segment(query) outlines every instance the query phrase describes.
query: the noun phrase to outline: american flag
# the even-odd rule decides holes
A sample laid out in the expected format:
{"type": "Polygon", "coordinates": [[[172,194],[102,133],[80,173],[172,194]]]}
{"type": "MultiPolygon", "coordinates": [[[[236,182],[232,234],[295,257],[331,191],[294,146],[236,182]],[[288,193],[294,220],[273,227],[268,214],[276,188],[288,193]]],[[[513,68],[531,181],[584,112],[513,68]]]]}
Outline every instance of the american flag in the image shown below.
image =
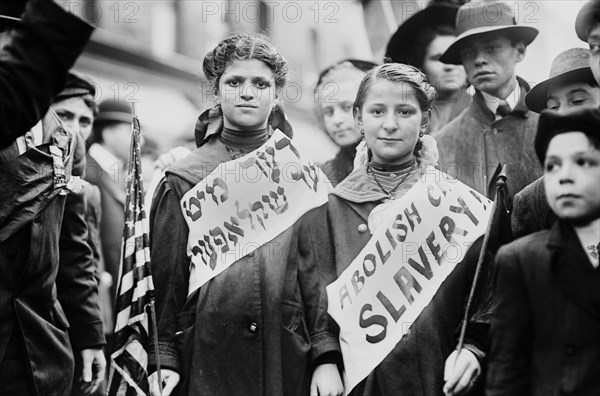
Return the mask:
{"type": "Polygon", "coordinates": [[[116,317],[114,333],[114,344],[111,360],[108,395],[112,396],[149,395],[149,389],[147,368],[149,337],[149,316],[146,310],[154,301],[154,288],[151,275],[148,224],[145,213],[142,180],[139,120],[134,115],[132,127],[132,139],[127,180],[127,190],[119,282],[117,289],[116,308],[116,317]]]}

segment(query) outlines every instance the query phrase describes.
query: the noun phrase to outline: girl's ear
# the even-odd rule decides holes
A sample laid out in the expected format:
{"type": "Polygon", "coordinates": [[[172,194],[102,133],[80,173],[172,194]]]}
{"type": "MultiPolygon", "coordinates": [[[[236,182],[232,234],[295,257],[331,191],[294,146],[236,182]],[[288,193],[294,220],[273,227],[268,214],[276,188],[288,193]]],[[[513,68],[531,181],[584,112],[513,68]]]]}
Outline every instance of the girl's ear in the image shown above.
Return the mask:
{"type": "Polygon", "coordinates": [[[421,124],[421,131],[423,132],[429,127],[431,118],[431,113],[432,113],[431,109],[430,109],[423,113],[421,124]]]}
{"type": "Polygon", "coordinates": [[[353,115],[356,127],[360,130],[363,129],[363,122],[362,115],[359,108],[358,107],[354,107],[353,110],[353,115]]]}

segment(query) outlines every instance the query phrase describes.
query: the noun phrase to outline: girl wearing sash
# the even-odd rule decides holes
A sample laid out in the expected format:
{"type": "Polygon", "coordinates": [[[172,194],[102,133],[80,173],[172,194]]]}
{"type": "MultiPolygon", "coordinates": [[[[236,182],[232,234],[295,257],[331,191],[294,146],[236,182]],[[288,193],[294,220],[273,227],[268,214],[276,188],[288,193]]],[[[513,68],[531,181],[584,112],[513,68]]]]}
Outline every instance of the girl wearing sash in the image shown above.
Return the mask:
{"type": "MultiPolygon", "coordinates": [[[[276,181],[283,182],[271,172],[272,182],[263,193],[264,210],[260,221],[257,213],[243,208],[244,193],[234,196],[234,189],[245,188],[249,195],[257,183],[234,165],[257,154],[264,156],[274,151],[262,150],[275,137],[290,147],[291,129],[276,106],[276,99],[286,81],[288,68],[285,60],[264,37],[239,34],[221,41],[204,59],[203,70],[212,86],[219,105],[201,115],[196,126],[197,149],[188,156],[169,167],[154,196],[150,218],[152,267],[157,299],[157,314],[161,375],[164,395],[339,395],[343,390],[336,363],[341,359],[335,334],[330,330],[327,318],[325,288],[321,283],[315,261],[311,256],[298,254],[298,234],[294,219],[287,221],[285,217],[292,209],[284,206],[277,207],[280,219],[288,226],[266,243],[233,243],[235,239],[250,238],[270,230],[268,221],[277,215],[273,212],[267,213],[267,203],[286,198],[276,181]],[[205,239],[214,249],[231,248],[223,258],[235,261],[221,273],[204,282],[196,275],[209,267],[196,261],[201,244],[189,251],[190,243],[202,242],[189,237],[206,217],[221,217],[230,227],[222,240],[212,241],[213,232],[205,239]],[[217,187],[205,188],[196,200],[205,211],[193,214],[199,221],[188,223],[192,208],[183,197],[188,191],[196,189],[206,180],[213,180],[216,173],[225,184],[213,198],[221,206],[206,210],[217,187]],[[233,201],[239,208],[225,211],[220,209],[233,201]],[[223,192],[228,187],[229,196],[223,192]]],[[[155,371],[150,378],[152,395],[160,395],[158,376],[155,371]]],[[[157,365],[151,352],[150,371],[155,370],[157,365]]],[[[286,201],[292,207],[294,197],[288,192],[286,201]]],[[[211,268],[222,263],[218,260],[209,262],[211,268]]],[[[267,166],[276,167],[276,159],[267,166]]]]}
{"type": "MultiPolygon", "coordinates": [[[[389,216],[386,210],[405,195],[436,162],[437,149],[432,138],[423,134],[428,126],[430,112],[435,96],[435,91],[422,72],[411,66],[391,63],[378,66],[369,71],[361,83],[354,106],[355,121],[365,139],[366,145],[358,150],[355,170],[335,188],[326,207],[316,209],[306,216],[303,222],[304,232],[313,235],[318,258],[333,264],[325,283],[331,283],[355,260],[377,230],[389,216]]],[[[474,270],[459,263],[445,280],[414,323],[405,323],[407,332],[367,377],[352,389],[351,395],[438,396],[444,393],[457,395],[472,387],[480,372],[480,361],[484,355],[478,342],[468,337],[456,366],[450,360],[445,374],[445,362],[453,352],[457,342],[456,331],[461,321],[474,270]]],[[[377,317],[374,308],[380,302],[376,300],[361,313],[361,324],[374,348],[392,322],[392,318],[377,317]]],[[[369,271],[382,263],[366,265],[364,272],[357,272],[344,291],[329,294],[329,304],[352,303],[358,296],[362,287],[367,288],[369,271]]],[[[371,359],[374,349],[367,346],[357,353],[363,367],[371,359]]],[[[389,252],[391,247],[385,246],[381,253],[389,252]]],[[[395,310],[401,305],[395,300],[395,310]]],[[[413,284],[407,288],[420,289],[413,284]]],[[[431,224],[431,230],[439,225],[431,224]]]]}

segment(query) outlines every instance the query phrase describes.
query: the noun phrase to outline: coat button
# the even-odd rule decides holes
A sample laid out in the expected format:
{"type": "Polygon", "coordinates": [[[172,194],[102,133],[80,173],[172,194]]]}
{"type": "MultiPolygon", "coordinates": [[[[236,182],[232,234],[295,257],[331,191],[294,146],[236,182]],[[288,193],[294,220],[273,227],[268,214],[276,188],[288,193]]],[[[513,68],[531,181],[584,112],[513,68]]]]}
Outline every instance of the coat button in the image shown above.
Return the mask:
{"type": "Polygon", "coordinates": [[[364,233],[368,230],[368,226],[365,224],[360,224],[358,227],[358,232],[360,233],[364,233]]]}
{"type": "Polygon", "coordinates": [[[575,348],[574,347],[569,345],[565,348],[565,352],[567,356],[573,356],[575,352],[575,348]]]}
{"type": "Polygon", "coordinates": [[[17,250],[15,249],[10,249],[7,254],[7,255],[9,259],[13,259],[15,258],[17,254],[17,250]]]}
{"type": "Polygon", "coordinates": [[[255,334],[258,330],[258,325],[254,322],[252,322],[249,327],[249,329],[250,333],[255,334]]]}

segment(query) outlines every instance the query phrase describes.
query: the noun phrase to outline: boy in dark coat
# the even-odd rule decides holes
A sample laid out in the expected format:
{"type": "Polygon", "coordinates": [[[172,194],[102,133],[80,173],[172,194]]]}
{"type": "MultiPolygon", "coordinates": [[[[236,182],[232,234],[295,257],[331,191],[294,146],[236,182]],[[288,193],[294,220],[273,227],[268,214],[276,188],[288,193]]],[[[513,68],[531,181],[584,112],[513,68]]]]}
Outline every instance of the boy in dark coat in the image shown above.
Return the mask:
{"type": "Polygon", "coordinates": [[[600,113],[600,109],[582,109],[565,115],[548,111],[542,112],[535,142],[535,148],[541,162],[545,164],[544,182],[548,203],[559,219],[551,229],[538,232],[517,240],[501,248],[496,257],[497,272],[495,305],[493,312],[487,383],[487,396],[504,395],[597,395],[600,389],[600,276],[598,257],[600,242],[600,113]]]}

